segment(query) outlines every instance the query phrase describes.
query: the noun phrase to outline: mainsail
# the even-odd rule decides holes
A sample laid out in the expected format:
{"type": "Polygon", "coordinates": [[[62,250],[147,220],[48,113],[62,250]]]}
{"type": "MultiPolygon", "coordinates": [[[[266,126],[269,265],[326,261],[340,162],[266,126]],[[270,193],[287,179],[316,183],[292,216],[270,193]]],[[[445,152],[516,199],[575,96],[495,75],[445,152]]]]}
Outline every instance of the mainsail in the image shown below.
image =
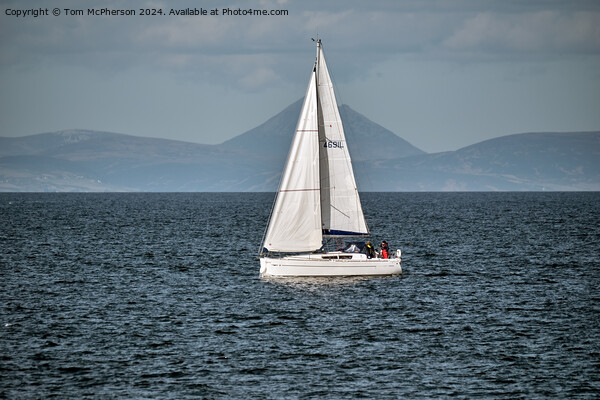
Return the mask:
{"type": "Polygon", "coordinates": [[[316,250],[322,246],[322,234],[319,189],[319,162],[318,141],[317,109],[316,74],[313,70],[294,137],[292,143],[271,217],[264,243],[264,247],[270,251],[279,252],[299,252],[316,250]]]}
{"type": "Polygon", "coordinates": [[[317,250],[322,246],[323,235],[330,236],[368,236],[369,232],[364,218],[341,120],[321,44],[319,39],[317,51],[317,60],[313,69],[302,109],[265,238],[263,248],[273,252],[301,252],[317,250]]]}

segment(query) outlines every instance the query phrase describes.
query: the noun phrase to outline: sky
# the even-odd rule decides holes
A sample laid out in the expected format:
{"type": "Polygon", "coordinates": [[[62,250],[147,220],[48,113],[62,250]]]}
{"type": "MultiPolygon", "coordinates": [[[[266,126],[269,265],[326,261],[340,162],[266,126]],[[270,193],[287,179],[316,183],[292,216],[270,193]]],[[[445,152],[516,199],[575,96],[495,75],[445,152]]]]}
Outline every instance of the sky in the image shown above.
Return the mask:
{"type": "Polygon", "coordinates": [[[78,0],[14,1],[0,0],[0,136],[13,137],[70,129],[88,129],[209,144],[221,143],[261,124],[304,95],[317,49],[311,38],[321,38],[339,102],[350,107],[426,152],[452,151],[487,139],[516,133],[600,130],[600,0],[589,0],[248,0],[83,1],[78,0]],[[223,9],[260,10],[288,15],[224,15],[223,9]],[[136,15],[88,15],[88,9],[135,10],[136,15]],[[178,10],[205,9],[209,15],[168,15],[171,9],[178,10]],[[164,15],[141,15],[140,9],[160,9],[164,15]],[[40,8],[49,15],[32,16],[32,11],[40,8]]]}

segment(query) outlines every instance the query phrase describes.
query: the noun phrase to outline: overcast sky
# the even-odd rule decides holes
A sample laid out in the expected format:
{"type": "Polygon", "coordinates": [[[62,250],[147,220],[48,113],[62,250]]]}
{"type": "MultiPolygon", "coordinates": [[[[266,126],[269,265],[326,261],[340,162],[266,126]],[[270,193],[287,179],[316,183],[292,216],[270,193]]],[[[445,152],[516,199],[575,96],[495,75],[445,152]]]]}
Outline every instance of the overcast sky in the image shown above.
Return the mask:
{"type": "Polygon", "coordinates": [[[220,143],[257,126],[304,95],[316,51],[311,37],[321,37],[339,100],[427,152],[453,150],[493,137],[523,132],[600,130],[600,1],[554,0],[367,0],[220,0],[110,1],[92,0],[0,1],[0,136],[20,136],[66,129],[89,129],[210,144],[220,143]],[[189,7],[219,9],[287,10],[287,16],[140,16],[140,8],[183,9],[189,7]],[[87,8],[136,9],[137,16],[87,16],[87,8]],[[50,15],[17,17],[14,10],[48,8],[50,15]],[[84,9],[84,16],[66,15],[65,9],[84,9]],[[59,8],[60,16],[51,15],[53,8],[59,8]]]}

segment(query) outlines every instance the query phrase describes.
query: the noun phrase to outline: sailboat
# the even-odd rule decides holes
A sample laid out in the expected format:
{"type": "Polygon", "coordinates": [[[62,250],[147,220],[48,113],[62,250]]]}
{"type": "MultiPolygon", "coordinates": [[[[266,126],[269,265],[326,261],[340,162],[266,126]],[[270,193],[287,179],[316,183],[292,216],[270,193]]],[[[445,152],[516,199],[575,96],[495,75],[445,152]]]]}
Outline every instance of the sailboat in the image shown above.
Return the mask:
{"type": "Polygon", "coordinates": [[[370,276],[401,274],[401,250],[397,251],[386,258],[363,252],[365,243],[358,240],[369,237],[370,233],[363,213],[342,123],[331,80],[325,60],[321,40],[317,40],[317,54],[292,143],[260,251],[260,277],[370,276]]]}

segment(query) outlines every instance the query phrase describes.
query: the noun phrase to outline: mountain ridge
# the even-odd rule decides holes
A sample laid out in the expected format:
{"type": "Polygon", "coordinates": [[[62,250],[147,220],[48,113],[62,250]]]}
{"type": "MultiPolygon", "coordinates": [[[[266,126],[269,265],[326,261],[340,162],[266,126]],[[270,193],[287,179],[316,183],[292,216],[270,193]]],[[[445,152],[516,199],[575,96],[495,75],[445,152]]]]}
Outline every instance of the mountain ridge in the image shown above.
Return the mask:
{"type": "MultiPolygon", "coordinates": [[[[85,130],[69,130],[45,133],[16,138],[0,137],[0,191],[276,191],[291,142],[301,104],[300,99],[258,126],[220,144],[210,145],[158,138],[148,138],[117,133],[85,130]]],[[[578,190],[600,190],[600,131],[586,132],[537,132],[507,135],[487,140],[453,151],[428,154],[343,104],[340,108],[359,188],[364,191],[578,190]]]]}
{"type": "MultiPolygon", "coordinates": [[[[589,132],[534,132],[508,135],[486,140],[454,151],[429,154],[388,161],[366,167],[366,172],[377,178],[379,171],[396,171],[398,178],[391,190],[414,191],[518,191],[522,190],[535,191],[551,190],[560,191],[580,190],[585,191],[600,191],[600,130],[589,132]]],[[[380,187],[384,184],[375,178],[375,186],[380,187]]]]}

